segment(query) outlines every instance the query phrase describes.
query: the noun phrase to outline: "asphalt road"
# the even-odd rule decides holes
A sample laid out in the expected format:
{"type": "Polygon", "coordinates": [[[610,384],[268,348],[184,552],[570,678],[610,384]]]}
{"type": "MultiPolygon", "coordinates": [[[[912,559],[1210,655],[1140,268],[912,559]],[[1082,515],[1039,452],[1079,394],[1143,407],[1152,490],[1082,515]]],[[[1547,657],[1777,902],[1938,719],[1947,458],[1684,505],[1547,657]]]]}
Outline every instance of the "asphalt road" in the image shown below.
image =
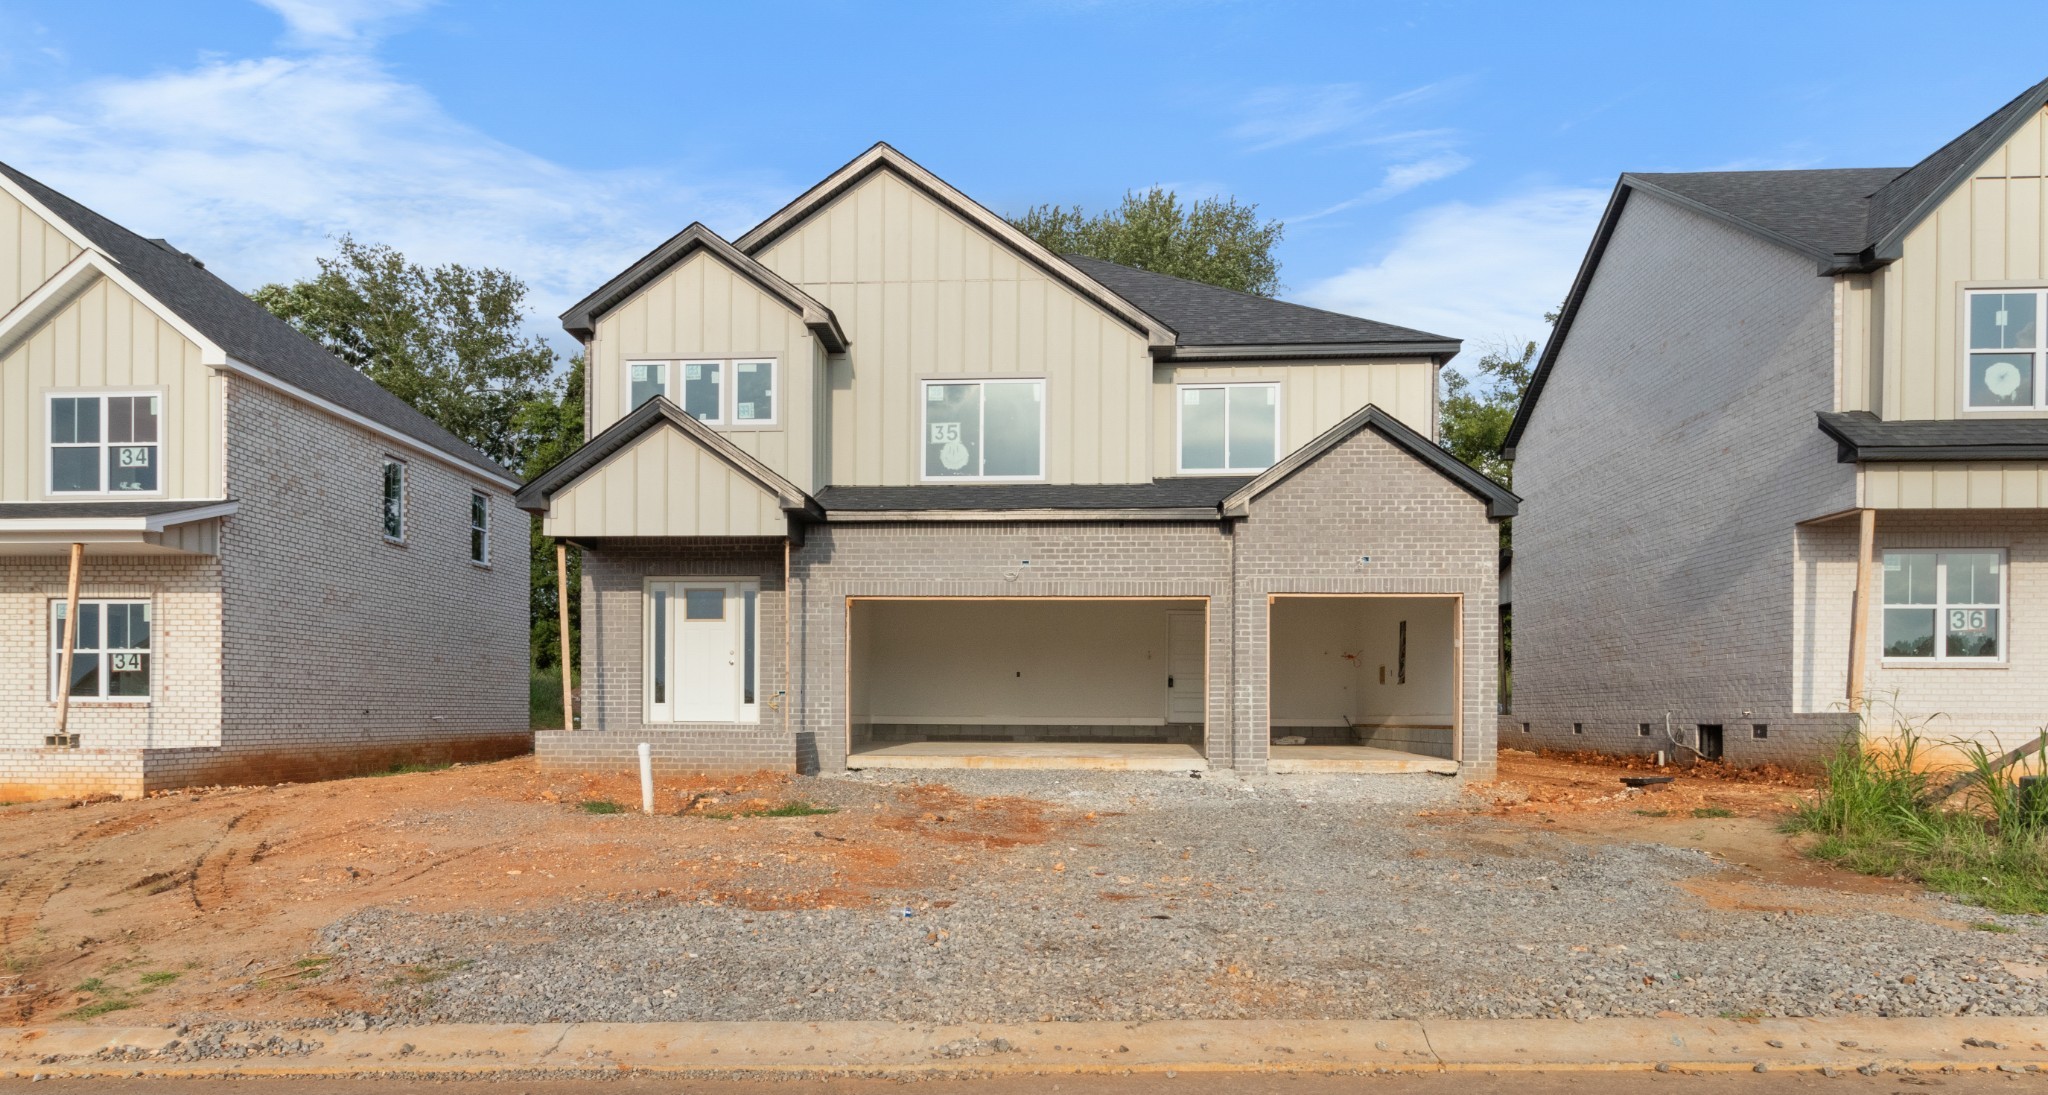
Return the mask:
{"type": "Polygon", "coordinates": [[[0,1080],[0,1092],[32,1091],[39,1095],[355,1095],[417,1090],[454,1095],[792,1095],[815,1092],[824,1095],[880,1095],[911,1090],[928,1095],[1379,1095],[1629,1095],[1643,1091],[1667,1095],[1780,1095],[1793,1092],[1850,1095],[1962,1095],[1980,1092],[2048,1092],[2048,1074],[1978,1073],[1823,1077],[1815,1073],[1693,1075],[1579,1072],[1573,1073],[1400,1075],[1396,1076],[1247,1075],[1242,1074],[1109,1077],[1044,1076],[932,1081],[832,1080],[707,1081],[624,1077],[614,1079],[449,1081],[397,1079],[355,1080],[275,1080],[253,1079],[177,1081],[145,1078],[110,1080],[0,1080]]]}

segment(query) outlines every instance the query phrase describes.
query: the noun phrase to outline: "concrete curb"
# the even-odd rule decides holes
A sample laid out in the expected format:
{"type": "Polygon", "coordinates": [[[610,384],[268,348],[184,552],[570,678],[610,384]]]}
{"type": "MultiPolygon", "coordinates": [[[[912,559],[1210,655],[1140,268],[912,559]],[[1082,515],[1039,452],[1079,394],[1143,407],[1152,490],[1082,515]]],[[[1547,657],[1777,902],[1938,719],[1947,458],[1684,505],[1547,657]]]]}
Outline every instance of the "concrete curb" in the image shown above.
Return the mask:
{"type": "Polygon", "coordinates": [[[1738,1020],[1672,1019],[1347,1021],[1301,1020],[1033,1023],[926,1025],[877,1022],[435,1025],[362,1032],[268,1028],[237,1034],[198,1056],[170,1029],[105,1027],[0,1028],[0,1077],[421,1075],[474,1076],[509,1073],[814,1074],[850,1075],[1177,1072],[1388,1072],[1893,1070],[2048,1070],[2048,1019],[1972,1018],[1835,1018],[1738,1020]]]}

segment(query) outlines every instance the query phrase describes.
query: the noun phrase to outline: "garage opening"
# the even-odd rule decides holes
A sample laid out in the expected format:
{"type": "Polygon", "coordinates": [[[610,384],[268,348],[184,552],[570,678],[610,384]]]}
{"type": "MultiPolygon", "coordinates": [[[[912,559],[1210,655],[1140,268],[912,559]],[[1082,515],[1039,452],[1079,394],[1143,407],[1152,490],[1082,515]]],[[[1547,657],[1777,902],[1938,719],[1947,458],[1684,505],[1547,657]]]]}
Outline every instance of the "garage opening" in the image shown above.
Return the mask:
{"type": "Polygon", "coordinates": [[[1287,595],[1273,597],[1270,608],[1269,710],[1271,730],[1271,772],[1456,772],[1461,645],[1458,636],[1460,601],[1456,596],[1331,596],[1287,595]]]}
{"type": "Polygon", "coordinates": [[[1206,768],[1207,688],[1206,604],[1202,599],[856,598],[849,603],[849,768],[931,768],[950,767],[1194,770],[1206,768]]]}

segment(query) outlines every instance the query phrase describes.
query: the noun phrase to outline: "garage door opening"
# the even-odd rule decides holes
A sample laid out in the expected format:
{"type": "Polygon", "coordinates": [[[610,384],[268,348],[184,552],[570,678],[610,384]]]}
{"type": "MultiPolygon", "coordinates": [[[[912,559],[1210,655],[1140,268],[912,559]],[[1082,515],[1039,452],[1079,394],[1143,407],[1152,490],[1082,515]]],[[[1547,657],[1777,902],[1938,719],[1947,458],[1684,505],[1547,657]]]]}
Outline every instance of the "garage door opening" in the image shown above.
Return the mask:
{"type": "Polygon", "coordinates": [[[856,598],[849,603],[849,768],[972,767],[1194,770],[1206,768],[1207,711],[1206,604],[1200,599],[856,598]]]}
{"type": "Polygon", "coordinates": [[[1456,772],[1461,645],[1458,636],[1460,601],[1456,596],[1327,596],[1287,595],[1272,598],[1270,618],[1269,710],[1272,735],[1270,769],[1275,772],[1456,772]]]}

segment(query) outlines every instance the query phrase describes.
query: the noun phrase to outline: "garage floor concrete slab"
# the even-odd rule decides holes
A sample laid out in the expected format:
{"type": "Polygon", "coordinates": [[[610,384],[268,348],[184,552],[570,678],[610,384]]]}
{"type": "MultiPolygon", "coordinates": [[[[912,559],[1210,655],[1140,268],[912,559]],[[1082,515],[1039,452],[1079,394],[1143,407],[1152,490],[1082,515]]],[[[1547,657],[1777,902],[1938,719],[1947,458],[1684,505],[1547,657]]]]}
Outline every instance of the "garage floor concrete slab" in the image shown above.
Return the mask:
{"type": "Polygon", "coordinates": [[[953,768],[1010,769],[1075,769],[1131,771],[1196,771],[1208,769],[1207,761],[1194,746],[1176,743],[1092,743],[932,741],[880,744],[856,749],[848,758],[848,768],[942,769],[953,768]]]}
{"type": "Polygon", "coordinates": [[[1276,774],[1303,773],[1342,773],[1375,774],[1432,773],[1454,775],[1459,771],[1458,761],[1370,746],[1342,745],[1276,745],[1271,748],[1269,771],[1276,774]]]}

